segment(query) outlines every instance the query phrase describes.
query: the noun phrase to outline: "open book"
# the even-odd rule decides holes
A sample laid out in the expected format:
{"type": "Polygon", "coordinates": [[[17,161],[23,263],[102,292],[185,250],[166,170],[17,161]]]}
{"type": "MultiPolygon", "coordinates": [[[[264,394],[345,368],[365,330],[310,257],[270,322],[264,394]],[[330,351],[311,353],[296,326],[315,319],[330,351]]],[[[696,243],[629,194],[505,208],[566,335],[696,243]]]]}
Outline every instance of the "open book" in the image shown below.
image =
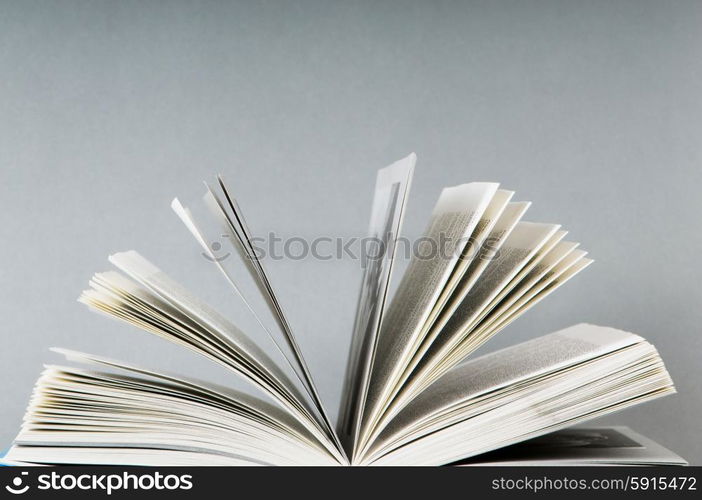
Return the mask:
{"type": "Polygon", "coordinates": [[[240,207],[220,176],[214,187],[207,186],[203,204],[227,237],[256,288],[256,297],[241,291],[231,269],[214,255],[201,220],[175,198],[171,207],[264,332],[267,345],[254,341],[224,313],[215,310],[134,250],[115,254],[109,260],[118,270],[95,274],[79,300],[92,308],[183,346],[243,377],[260,392],[259,397],[214,384],[139,367],[100,356],[61,349],[54,350],[84,367],[46,366],[36,385],[20,433],[5,459],[23,463],[174,465],[322,464],[445,465],[544,434],[675,391],[656,349],[639,336],[610,328],[583,324],[466,361],[472,352],[591,263],[557,224],[522,221],[530,203],[512,201],[513,193],[491,182],[474,182],[444,189],[392,298],[388,297],[400,230],[416,159],[413,154],[378,172],[368,234],[379,250],[365,263],[337,424],[333,422],[320,397],[302,351],[258,252],[240,207]],[[266,307],[254,307],[255,298],[266,307]]]}

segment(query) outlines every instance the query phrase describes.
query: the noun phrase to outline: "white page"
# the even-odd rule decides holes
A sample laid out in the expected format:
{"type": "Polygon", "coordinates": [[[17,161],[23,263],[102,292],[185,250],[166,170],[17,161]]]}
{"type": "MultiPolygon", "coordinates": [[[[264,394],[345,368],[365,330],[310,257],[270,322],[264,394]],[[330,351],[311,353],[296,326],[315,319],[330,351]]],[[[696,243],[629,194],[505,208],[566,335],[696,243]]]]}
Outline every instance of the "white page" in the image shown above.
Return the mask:
{"type": "Polygon", "coordinates": [[[477,259],[473,260],[455,288],[449,299],[449,303],[441,311],[441,318],[431,327],[438,333],[462,302],[505,243],[507,239],[530,206],[530,202],[513,202],[508,204],[488,236],[486,244],[477,259]]]}
{"type": "Polygon", "coordinates": [[[386,301],[396,250],[396,241],[399,236],[407,198],[416,161],[416,155],[412,154],[406,158],[380,170],[377,175],[368,233],[369,238],[378,243],[377,254],[364,263],[365,267],[357,308],[341,401],[338,431],[347,448],[351,449],[356,439],[364,408],[371,367],[375,352],[378,332],[386,301]]]}
{"type": "MultiPolygon", "coordinates": [[[[490,262],[474,286],[453,313],[442,330],[428,347],[425,355],[418,361],[416,370],[407,378],[407,383],[400,389],[411,394],[414,387],[424,385],[425,378],[430,376],[434,370],[451,352],[469,332],[469,325],[503,289],[550,239],[559,229],[559,225],[525,222],[519,221],[500,248],[498,257],[490,262]]],[[[369,437],[375,437],[382,429],[382,423],[387,421],[407,400],[403,400],[400,405],[394,405],[391,412],[381,420],[379,425],[369,437]]]]}
{"type": "MultiPolygon", "coordinates": [[[[313,411],[291,381],[260,348],[248,340],[246,336],[221,315],[195,297],[136,252],[132,251],[112,255],[110,259],[115,265],[191,319],[195,321],[216,339],[229,345],[230,353],[243,356],[238,367],[230,365],[236,371],[244,375],[258,386],[263,388],[292,413],[324,442],[330,451],[338,454],[338,447],[332,441],[335,437],[328,434],[313,415],[313,411]]],[[[197,343],[192,345],[197,348],[197,343]]]]}
{"type": "Polygon", "coordinates": [[[508,402],[488,411],[443,428],[377,459],[373,463],[379,465],[401,464],[406,465],[440,465],[502,447],[559,429],[675,392],[660,359],[644,374],[634,365],[619,370],[617,362],[626,352],[611,354],[612,359],[598,359],[574,369],[571,373],[556,377],[552,380],[539,381],[527,390],[528,397],[516,392],[508,402]]]}
{"type": "Polygon", "coordinates": [[[84,364],[89,364],[123,371],[138,376],[150,377],[168,384],[172,384],[185,390],[201,394],[213,399],[223,399],[234,405],[242,406],[252,413],[263,415],[265,419],[283,427],[302,440],[308,441],[313,437],[303,426],[286,411],[278,407],[251,395],[226,387],[209,382],[180,375],[161,371],[157,372],[152,370],[105,357],[59,348],[52,348],[52,350],[64,356],[67,360],[84,364]]]}
{"type": "Polygon", "coordinates": [[[404,364],[421,339],[418,338],[422,326],[449,278],[465,245],[499,186],[495,183],[472,183],[444,189],[433,211],[428,229],[409,265],[382,321],[367,399],[362,435],[373,424],[392,386],[401,373],[404,364]],[[448,243],[440,249],[442,241],[448,243]]]}
{"type": "Polygon", "coordinates": [[[223,195],[223,201],[206,183],[207,191],[204,197],[205,203],[217,220],[225,233],[229,235],[229,240],[242,259],[250,276],[256,285],[269,310],[276,321],[290,354],[286,354],[277,341],[273,339],[276,346],[291,365],[295,373],[302,383],[313,402],[313,413],[337,447],[341,449],[341,444],[325,409],[301,350],[283,309],[276,295],[267,273],[260,259],[252,242],[252,236],[243,214],[236,200],[231,194],[225,184],[222,176],[218,176],[218,185],[223,195]]]}
{"type": "MultiPolygon", "coordinates": [[[[71,360],[108,367],[128,374],[51,366],[46,367],[38,383],[22,429],[15,442],[20,445],[43,446],[58,444],[62,446],[82,445],[93,448],[96,456],[100,456],[102,446],[108,443],[120,447],[137,447],[152,446],[166,450],[193,449],[224,454],[236,454],[267,463],[293,464],[303,462],[329,464],[337,461],[313,435],[281,410],[254,397],[212,384],[165,375],[96,356],[58,349],[71,360]]],[[[45,459],[42,448],[35,452],[37,460],[45,459]]]]}
{"type": "Polygon", "coordinates": [[[498,234],[507,230],[502,227],[506,218],[514,214],[515,222],[524,212],[529,205],[528,203],[509,203],[515,192],[498,189],[480,219],[469,239],[454,269],[448,282],[442,291],[432,310],[423,328],[428,329],[434,322],[446,303],[456,290],[459,285],[463,283],[467,272],[475,268],[480,262],[486,260],[482,257],[489,249],[494,251],[497,244],[494,231],[498,234]],[[487,242],[490,237],[492,241],[487,242]]]}
{"type": "MultiPolygon", "coordinates": [[[[577,249],[574,253],[566,258],[576,260],[573,264],[564,269],[559,266],[556,270],[552,271],[555,275],[542,278],[533,289],[522,297],[514,304],[507,311],[499,320],[496,324],[490,326],[489,330],[491,335],[502,329],[527,311],[533,307],[568,281],[573,277],[593,263],[592,259],[582,257],[577,249]]],[[[476,347],[471,348],[473,351],[476,347]]]]}
{"type": "MultiPolygon", "coordinates": [[[[138,292],[138,299],[143,305],[138,304],[136,294],[127,296],[127,289],[116,288],[113,281],[113,290],[124,297],[118,300],[100,295],[93,304],[92,292],[98,293],[99,289],[85,291],[81,300],[96,308],[173,342],[189,348],[228,368],[241,375],[278,402],[295,418],[319,439],[326,440],[325,435],[319,428],[308,412],[280,381],[264,370],[249,358],[242,356],[241,351],[213,336],[193,323],[190,318],[151,297],[144,291],[138,292]],[[130,310],[125,309],[125,304],[129,304],[130,310]],[[146,308],[147,303],[152,310],[146,308]]],[[[103,275],[118,276],[121,282],[127,282],[134,288],[138,287],[117,273],[103,273],[103,275]]],[[[90,283],[94,286],[99,287],[98,283],[90,283]]],[[[329,445],[331,450],[337,449],[329,445]]]]}
{"type": "Polygon", "coordinates": [[[507,284],[502,289],[482,310],[478,316],[474,318],[471,324],[471,328],[477,327],[483,320],[494,308],[498,304],[507,296],[513,292],[515,288],[522,284],[533,271],[540,273],[543,266],[542,261],[561,241],[568,231],[560,230],[552,234],[540,248],[536,251],[525,265],[520,270],[517,274],[513,276],[507,284]]]}
{"type": "MultiPolygon", "coordinates": [[[[445,363],[449,368],[459,362],[502,329],[509,324],[592,262],[590,259],[583,259],[587,252],[572,249],[562,258],[554,256],[559,262],[554,266],[552,261],[544,264],[551,269],[546,270],[537,270],[534,277],[527,279],[523,289],[516,288],[513,294],[508,295],[471,333],[468,337],[459,344],[446,359],[445,363]]],[[[434,370],[430,382],[434,380],[447,371],[445,365],[442,370],[434,370]]]]}
{"type": "Polygon", "coordinates": [[[453,337],[454,333],[463,331],[471,325],[489,303],[502,292],[509,283],[550,239],[557,231],[559,226],[551,224],[543,224],[520,221],[500,248],[500,255],[489,264],[476,283],[458,306],[444,327],[440,335],[441,339],[438,343],[434,343],[430,351],[440,349],[443,342],[447,341],[453,337]]]}
{"type": "Polygon", "coordinates": [[[454,368],[413,401],[402,411],[403,417],[393,422],[393,426],[400,426],[402,421],[409,422],[419,420],[441,409],[454,405],[459,401],[514,384],[522,379],[538,376],[547,372],[562,369],[628,346],[644,341],[640,336],[612,328],[586,324],[578,324],[562,330],[496,351],[468,361],[454,368]]]}
{"type": "MultiPolygon", "coordinates": [[[[289,344],[281,345],[282,343],[264,323],[247,298],[242,292],[232,276],[233,272],[226,268],[223,261],[215,256],[206,239],[203,231],[197,223],[190,210],[182,205],[177,198],[171,202],[171,207],[178,216],[202,249],[205,254],[218,269],[237,296],[244,304],[249,312],[255,319],[259,326],[265,333],[283,359],[295,379],[290,382],[300,382],[295,386],[300,390],[305,392],[304,396],[310,407],[314,409],[317,417],[322,421],[322,414],[316,403],[311,386],[305,378],[304,371],[293,352],[289,352],[289,344]]],[[[244,250],[241,245],[235,245],[242,259],[250,266],[249,258],[243,255],[244,250]]],[[[256,284],[259,288],[263,287],[257,279],[256,284]]]]}
{"type": "MultiPolygon", "coordinates": [[[[265,463],[293,463],[297,459],[310,460],[316,463],[330,463],[334,460],[320,445],[312,446],[308,440],[297,437],[284,428],[262,421],[263,414],[247,413],[248,407],[217,404],[213,397],[199,397],[204,394],[187,390],[180,386],[145,378],[73,368],[48,366],[40,378],[35,397],[21,431],[15,441],[18,445],[43,446],[55,444],[66,446],[82,445],[93,448],[95,455],[99,455],[101,446],[150,447],[167,450],[190,449],[237,456],[265,463]]],[[[36,455],[43,460],[41,448],[36,455]]]]}
{"type": "MultiPolygon", "coordinates": [[[[446,435],[463,441],[465,456],[489,443],[491,447],[499,447],[502,440],[514,440],[510,433],[528,433],[527,426],[538,427],[545,419],[549,424],[559,422],[558,409],[592,398],[598,393],[612,395],[611,387],[616,387],[624,376],[635,382],[641,366],[661,363],[659,358],[651,357],[656,351],[647,343],[642,341],[590,358],[585,358],[573,363],[538,371],[505,384],[489,388],[456,400],[447,406],[437,407],[433,411],[418,419],[405,420],[406,414],[401,414],[381,436],[371,456],[364,457],[366,461],[377,459],[381,455],[424,436],[437,443],[434,434],[439,431],[444,435],[438,441],[445,441],[446,435]],[[535,407],[540,407],[539,412],[534,412],[535,407]]],[[[510,368],[504,364],[503,370],[509,372],[510,368]]],[[[489,365],[488,370],[495,368],[489,365]]]]}
{"type": "Polygon", "coordinates": [[[502,323],[504,319],[513,315],[515,311],[525,312],[520,308],[550,286],[556,283],[557,279],[583,259],[587,252],[575,249],[573,245],[569,245],[566,256],[559,252],[551,257],[549,252],[545,255],[541,255],[539,260],[530,264],[514,279],[507,288],[496,297],[474,322],[469,334],[454,349],[447,359],[455,357],[461,359],[477,348],[497,331],[494,327],[502,323]]]}
{"type": "Polygon", "coordinates": [[[529,201],[508,203],[491,229],[486,241],[485,246],[470,264],[455,286],[452,292],[448,297],[448,303],[444,303],[441,308],[437,307],[436,317],[430,326],[421,344],[406,367],[402,376],[398,381],[394,396],[401,388],[413,371],[421,361],[423,357],[443,328],[461,304],[492,260],[493,256],[499,251],[530,205],[529,201]]]}
{"type": "MultiPolygon", "coordinates": [[[[446,412],[466,401],[476,401],[475,411],[483,411],[480,400],[503,391],[529,390],[528,386],[517,390],[520,381],[539,380],[546,391],[567,395],[569,386],[575,387],[585,384],[580,377],[569,374],[570,367],[582,366],[593,380],[585,385],[594,392],[601,386],[605,390],[602,402],[595,400],[593,408],[600,404],[606,406],[607,397],[614,400],[627,399],[625,394],[614,394],[607,387],[616,387],[616,377],[595,382],[600,373],[609,374],[613,370],[604,368],[596,370],[587,368],[587,360],[601,359],[598,366],[622,367],[628,375],[633,393],[646,394],[646,386],[637,384],[637,361],[652,356],[650,366],[658,370],[662,365],[654,348],[636,335],[610,328],[581,324],[555,333],[480,357],[453,369],[412,402],[390,423],[374,446],[376,448],[408,432],[409,428],[416,427],[433,415],[450,414],[446,412]],[[543,377],[550,373],[562,373],[558,377],[563,381],[559,386],[543,377]],[[610,353],[622,352],[614,358],[610,353]],[[627,351],[622,349],[628,346],[633,349],[627,351]]],[[[499,435],[501,425],[507,426],[509,422],[498,417],[504,403],[499,403],[487,421],[495,422],[495,435],[499,435]]],[[[526,411],[532,403],[524,395],[511,402],[513,413],[518,416],[521,404],[526,411]]],[[[451,421],[458,422],[461,414],[454,412],[456,416],[449,420],[444,417],[433,417],[434,425],[447,426],[446,435],[450,434],[451,421]]],[[[651,377],[651,383],[655,387],[667,387],[670,382],[664,372],[659,378],[653,371],[651,377]]],[[[488,432],[490,428],[477,425],[479,418],[470,427],[479,434],[488,432]]],[[[534,400],[549,401],[545,393],[534,400]]],[[[554,421],[559,421],[558,413],[552,413],[554,421]]],[[[427,428],[421,431],[428,434],[435,427],[427,428]]],[[[566,399],[559,403],[567,407],[566,399]]]]}

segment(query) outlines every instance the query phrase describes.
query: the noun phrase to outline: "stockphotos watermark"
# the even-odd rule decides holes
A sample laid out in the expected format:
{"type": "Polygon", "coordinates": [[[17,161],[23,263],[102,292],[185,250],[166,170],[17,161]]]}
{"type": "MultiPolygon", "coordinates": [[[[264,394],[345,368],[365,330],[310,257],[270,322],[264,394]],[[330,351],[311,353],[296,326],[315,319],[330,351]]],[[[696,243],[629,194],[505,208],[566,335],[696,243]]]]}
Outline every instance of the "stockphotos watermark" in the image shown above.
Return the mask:
{"type": "MultiPolygon", "coordinates": [[[[282,237],[272,232],[265,237],[253,237],[250,241],[252,252],[258,260],[291,260],[295,261],[312,259],[321,261],[342,260],[348,259],[360,262],[361,267],[365,269],[370,263],[382,260],[388,253],[394,250],[397,258],[422,260],[449,259],[459,256],[464,259],[472,259],[476,256],[490,261],[499,258],[498,237],[487,237],[479,245],[471,237],[453,238],[443,233],[433,237],[422,237],[415,239],[400,237],[395,240],[390,233],[382,237],[343,237],[321,236],[311,238],[300,236],[282,237]]],[[[214,262],[222,262],[228,259],[240,244],[239,241],[227,234],[222,234],[219,240],[210,242],[208,252],[202,252],[202,257],[214,262]]]]}
{"type": "Polygon", "coordinates": [[[33,483],[28,471],[23,471],[12,479],[11,483],[5,486],[6,491],[14,495],[22,495],[32,490],[47,491],[87,491],[105,493],[109,495],[118,491],[148,491],[152,490],[175,491],[186,491],[193,489],[193,479],[191,474],[163,474],[157,471],[153,472],[133,473],[129,472],[98,474],[100,473],[88,473],[80,474],[56,472],[37,474],[33,483]]]}

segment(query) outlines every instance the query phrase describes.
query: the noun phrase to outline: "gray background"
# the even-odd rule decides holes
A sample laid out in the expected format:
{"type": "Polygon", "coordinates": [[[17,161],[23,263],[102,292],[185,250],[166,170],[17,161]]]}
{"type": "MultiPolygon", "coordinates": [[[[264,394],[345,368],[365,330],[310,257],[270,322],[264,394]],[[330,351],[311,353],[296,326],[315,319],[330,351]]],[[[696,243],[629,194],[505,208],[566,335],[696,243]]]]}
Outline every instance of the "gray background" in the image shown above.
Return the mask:
{"type": "MultiPolygon", "coordinates": [[[[356,236],[365,231],[376,169],[416,150],[419,160],[405,226],[410,236],[420,233],[441,187],[473,180],[496,180],[534,203],[529,219],[562,222],[598,262],[490,343],[488,350],[586,320],[638,332],[657,345],[678,386],[677,395],[605,418],[604,423],[626,424],[672,448],[694,463],[702,463],[700,362],[701,242],[702,2],[651,2],[638,0],[609,2],[407,2],[128,2],[1,2],[0,7],[0,232],[0,314],[2,318],[0,444],[10,445],[41,364],[59,360],[46,349],[56,344],[229,381],[228,376],[186,352],[128,326],[89,313],[75,299],[93,272],[108,268],[107,254],[133,247],[198,292],[224,307],[234,300],[167,206],[174,195],[197,201],[203,181],[219,171],[227,175],[257,234],[356,236]]],[[[329,406],[335,410],[360,275],[358,261],[271,261],[271,272],[329,406]]]]}

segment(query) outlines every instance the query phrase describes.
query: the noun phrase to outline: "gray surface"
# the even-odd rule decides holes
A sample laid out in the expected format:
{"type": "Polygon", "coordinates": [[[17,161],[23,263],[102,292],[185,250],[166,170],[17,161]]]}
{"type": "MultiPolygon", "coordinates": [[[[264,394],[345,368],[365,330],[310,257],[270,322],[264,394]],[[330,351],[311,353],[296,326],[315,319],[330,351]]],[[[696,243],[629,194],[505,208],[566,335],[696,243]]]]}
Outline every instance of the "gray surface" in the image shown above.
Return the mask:
{"type": "MultiPolygon", "coordinates": [[[[0,20],[0,227],[2,231],[0,309],[2,319],[0,442],[10,444],[41,363],[57,361],[46,347],[60,345],[224,379],[226,375],[184,352],[136,330],[87,312],[75,299],[93,271],[106,269],[108,253],[135,247],[184,282],[224,303],[229,300],[210,265],[206,263],[167,206],[173,195],[200,196],[200,181],[219,171],[226,173],[258,234],[273,230],[283,235],[358,235],[366,229],[375,170],[414,150],[419,158],[405,226],[411,235],[420,232],[441,186],[473,180],[497,180],[534,203],[529,218],[563,223],[598,262],[487,346],[492,349],[585,320],[640,332],[659,347],[681,394],[606,418],[605,424],[626,424],[696,463],[702,463],[699,417],[702,412],[700,358],[701,248],[701,131],[702,5],[699,1],[637,2],[230,2],[2,2],[0,20]]],[[[360,275],[356,261],[271,262],[272,273],[329,406],[335,409],[360,275]]]]}

